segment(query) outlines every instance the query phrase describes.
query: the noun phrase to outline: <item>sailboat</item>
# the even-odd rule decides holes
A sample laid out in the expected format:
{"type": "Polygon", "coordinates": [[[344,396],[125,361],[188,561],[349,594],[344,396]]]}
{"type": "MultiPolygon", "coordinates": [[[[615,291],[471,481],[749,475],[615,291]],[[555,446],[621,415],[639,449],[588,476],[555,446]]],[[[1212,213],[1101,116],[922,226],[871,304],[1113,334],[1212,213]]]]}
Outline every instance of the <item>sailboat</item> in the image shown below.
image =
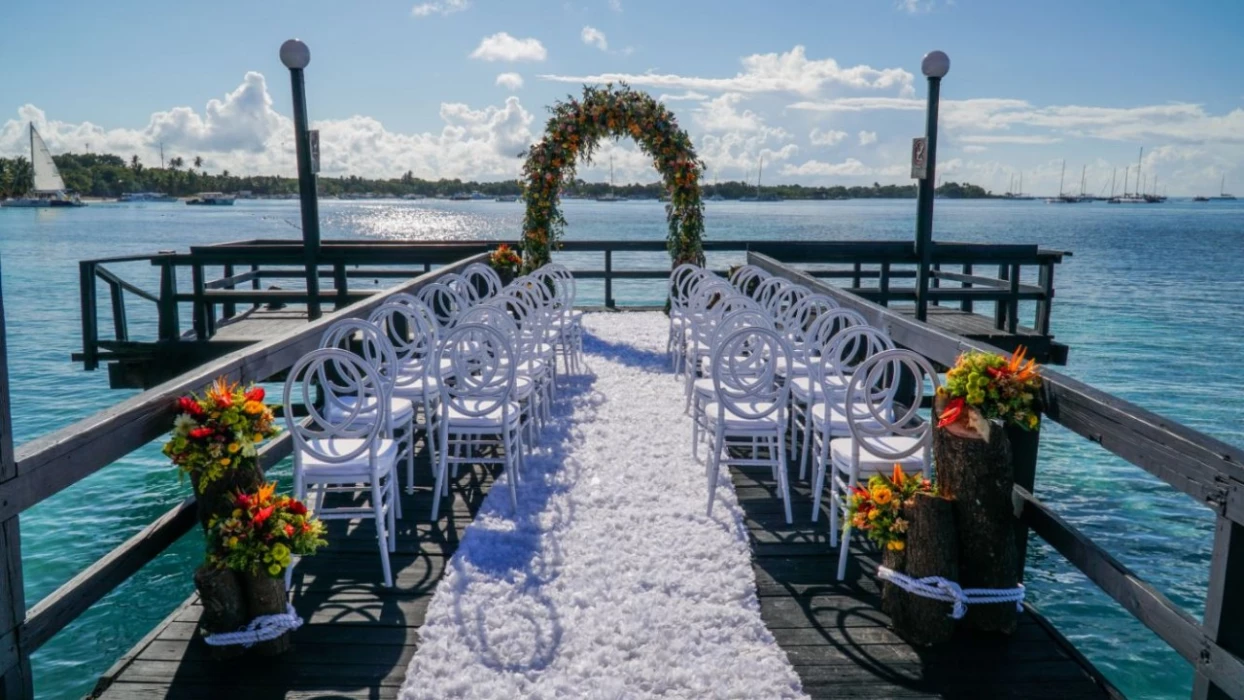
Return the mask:
{"type": "Polygon", "coordinates": [[[1235,200],[1238,198],[1231,194],[1225,192],[1225,175],[1224,173],[1220,186],[1220,194],[1214,199],[1223,200],[1235,200]]]}
{"type": "Polygon", "coordinates": [[[0,202],[1,207],[76,207],[85,206],[75,194],[66,193],[65,184],[46,145],[31,122],[30,127],[30,140],[32,171],[32,189],[23,197],[0,202]]]}
{"type": "MultiPolygon", "coordinates": [[[[1058,196],[1047,198],[1045,203],[1078,203],[1084,200],[1080,197],[1066,194],[1063,189],[1065,173],[1065,159],[1062,164],[1062,169],[1060,173],[1060,184],[1058,196]]],[[[1082,173],[1082,190],[1083,188],[1083,171],[1082,173]]]]}
{"type": "Polygon", "coordinates": [[[708,201],[723,201],[726,199],[720,194],[719,187],[719,183],[715,182],[714,185],[714,191],[712,195],[706,199],[708,201]]]}
{"type": "Polygon", "coordinates": [[[753,197],[743,197],[739,201],[754,202],[771,202],[782,201],[780,197],[774,194],[762,194],[761,189],[761,182],[763,170],[763,156],[761,156],[758,165],[758,174],[756,190],[756,195],[753,197]]]}
{"type": "Polygon", "coordinates": [[[617,196],[613,191],[614,185],[614,175],[613,158],[611,154],[610,163],[610,189],[605,195],[597,196],[595,201],[606,202],[626,201],[626,197],[617,196]]]}

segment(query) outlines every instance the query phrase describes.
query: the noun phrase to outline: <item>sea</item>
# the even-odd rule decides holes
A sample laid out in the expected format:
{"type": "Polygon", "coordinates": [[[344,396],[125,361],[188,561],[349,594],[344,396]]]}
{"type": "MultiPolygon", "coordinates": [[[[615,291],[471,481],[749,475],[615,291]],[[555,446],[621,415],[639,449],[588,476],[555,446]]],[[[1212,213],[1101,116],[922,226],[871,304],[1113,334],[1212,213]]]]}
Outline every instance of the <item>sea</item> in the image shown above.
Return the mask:
{"type": "MultiPolygon", "coordinates": [[[[1052,326],[1058,340],[1071,346],[1067,374],[1235,445],[1244,445],[1244,274],[1244,202],[1171,201],[1154,205],[1048,204],[1038,201],[936,201],[934,238],[945,242],[1030,243],[1071,253],[1057,269],[1052,326]]],[[[188,207],[180,203],[100,204],[73,210],[0,209],[0,261],[8,335],[14,431],[19,444],[97,412],[134,393],[109,389],[105,371],[87,372],[69,358],[80,347],[78,261],[250,238],[299,238],[298,202],[241,200],[231,207],[188,207]]],[[[1212,511],[1148,474],[1054,424],[1043,429],[1036,493],[1045,502],[1194,616],[1203,614],[1214,522],[1212,511]]],[[[23,513],[20,520],[27,606],[33,605],[189,494],[189,487],[162,456],[157,441],[23,513]]],[[[1030,549],[1026,582],[1029,599],[1130,698],[1187,698],[1193,677],[1190,666],[1043,543],[1030,549]]],[[[79,698],[90,691],[97,677],[192,592],[191,574],[201,560],[201,538],[196,532],[182,539],[51,640],[33,658],[38,698],[79,698]]],[[[706,238],[713,240],[912,240],[915,231],[914,200],[855,200],[706,203],[706,238]]],[[[369,240],[517,239],[523,212],[520,203],[362,200],[321,202],[323,238],[369,240]]],[[[661,203],[566,201],[567,239],[661,239],[666,229],[661,203]]],[[[130,296],[131,335],[149,338],[156,330],[153,304],[130,296]]],[[[156,290],[156,270],[143,262],[108,266],[148,290],[156,290]]],[[[624,302],[660,300],[660,288],[620,282],[614,295],[624,302]]],[[[663,267],[661,254],[630,258],[618,254],[616,267],[663,267]]],[[[583,284],[580,300],[599,303],[600,285],[583,284]]],[[[709,256],[714,268],[740,261],[739,256],[709,256]]],[[[599,268],[598,259],[570,262],[599,268]]]]}

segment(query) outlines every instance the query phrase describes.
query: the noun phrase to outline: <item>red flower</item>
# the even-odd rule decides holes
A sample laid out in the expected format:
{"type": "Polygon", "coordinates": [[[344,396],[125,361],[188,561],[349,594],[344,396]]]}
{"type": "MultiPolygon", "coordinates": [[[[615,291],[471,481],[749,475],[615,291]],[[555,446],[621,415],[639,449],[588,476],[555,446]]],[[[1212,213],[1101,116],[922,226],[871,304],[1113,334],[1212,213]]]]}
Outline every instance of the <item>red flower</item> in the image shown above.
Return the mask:
{"type": "Polygon", "coordinates": [[[251,499],[249,495],[240,493],[235,496],[235,503],[238,507],[243,508],[248,508],[251,504],[251,499]]]}
{"type": "Polygon", "coordinates": [[[189,437],[196,439],[203,439],[211,437],[214,433],[213,429],[209,427],[200,427],[191,430],[189,433],[189,437]]]}
{"type": "Polygon", "coordinates": [[[263,508],[256,512],[252,519],[252,523],[254,527],[258,528],[274,513],[274,506],[267,506],[269,507],[263,508]]]}
{"type": "Polygon", "coordinates": [[[265,396],[265,392],[263,388],[259,386],[255,386],[243,395],[247,401],[251,401],[262,402],[265,396]]]}
{"type": "Polygon", "coordinates": [[[292,525],[286,524],[284,527],[284,531],[287,537],[292,537],[294,534],[294,529],[292,525]]]}
{"type": "Polygon", "coordinates": [[[938,427],[941,428],[954,423],[959,419],[965,405],[964,397],[954,397],[947,405],[944,411],[940,414],[939,418],[938,427]]]}
{"type": "Polygon", "coordinates": [[[294,515],[306,515],[308,511],[305,505],[299,501],[293,500],[288,506],[288,511],[294,515]]]}
{"type": "Polygon", "coordinates": [[[180,411],[195,417],[200,416],[205,412],[196,400],[188,396],[182,396],[177,401],[177,406],[180,411]]]}

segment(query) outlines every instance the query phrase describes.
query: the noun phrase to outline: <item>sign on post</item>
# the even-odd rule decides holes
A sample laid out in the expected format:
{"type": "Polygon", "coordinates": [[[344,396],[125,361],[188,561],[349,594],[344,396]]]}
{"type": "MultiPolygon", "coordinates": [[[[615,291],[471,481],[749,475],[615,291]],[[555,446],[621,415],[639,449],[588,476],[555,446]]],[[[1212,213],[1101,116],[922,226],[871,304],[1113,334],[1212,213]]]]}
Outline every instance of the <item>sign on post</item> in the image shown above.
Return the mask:
{"type": "Polygon", "coordinates": [[[320,142],[318,130],[308,130],[310,149],[311,172],[314,174],[320,172],[320,142]]]}
{"type": "Polygon", "coordinates": [[[927,179],[927,139],[924,137],[913,138],[912,146],[911,177],[914,179],[927,179]]]}

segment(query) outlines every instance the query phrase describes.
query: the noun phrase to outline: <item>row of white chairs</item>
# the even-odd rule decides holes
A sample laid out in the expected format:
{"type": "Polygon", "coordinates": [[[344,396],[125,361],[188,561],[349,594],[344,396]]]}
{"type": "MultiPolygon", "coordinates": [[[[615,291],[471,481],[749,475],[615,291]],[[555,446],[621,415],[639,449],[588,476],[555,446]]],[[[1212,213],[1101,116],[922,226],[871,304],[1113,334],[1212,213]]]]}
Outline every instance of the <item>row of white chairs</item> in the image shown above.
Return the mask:
{"type": "MultiPolygon", "coordinates": [[[[365,319],[348,317],[334,322],[323,335],[319,349],[301,358],[289,372],[283,397],[286,422],[294,441],[294,496],[301,499],[313,498],[312,511],[322,519],[375,519],[385,585],[392,586],[389,553],[396,549],[396,519],[402,517],[397,466],[405,460],[407,493],[414,491],[416,436],[422,432],[433,466],[434,488],[430,518],[435,522],[451,479],[463,464],[499,464],[506,473],[511,505],[517,508],[517,492],[526,453],[536,445],[541,427],[549,420],[560,358],[567,374],[580,371],[582,347],[581,315],[573,311],[576,288],[573,276],[563,265],[548,265],[505,286],[491,267],[474,263],[459,274],[447,273],[414,294],[392,294],[365,319]],[[335,491],[366,497],[368,504],[325,507],[325,497],[335,491]],[[307,418],[295,419],[295,406],[306,407],[307,418]]],[[[286,571],[286,586],[291,583],[292,567],[286,571]]]]}
{"type": "Polygon", "coordinates": [[[844,577],[849,547],[850,523],[840,523],[848,508],[850,488],[877,472],[888,474],[897,462],[909,473],[931,474],[932,425],[921,411],[924,395],[937,390],[940,378],[922,355],[896,348],[884,330],[870,326],[860,313],[839,307],[833,299],[748,264],[740,268],[727,280],[703,268],[685,265],[672,271],[669,287],[671,307],[668,347],[676,372],[683,375],[687,408],[693,420],[693,455],[698,458],[699,443],[707,439],[708,513],[712,510],[721,465],[769,465],[784,507],[787,524],[792,522],[787,456],[798,451],[800,481],[806,479],[809,461],[812,465],[813,521],[818,519],[827,475],[830,483],[831,546],[839,546],[838,579],[844,577]]]}

